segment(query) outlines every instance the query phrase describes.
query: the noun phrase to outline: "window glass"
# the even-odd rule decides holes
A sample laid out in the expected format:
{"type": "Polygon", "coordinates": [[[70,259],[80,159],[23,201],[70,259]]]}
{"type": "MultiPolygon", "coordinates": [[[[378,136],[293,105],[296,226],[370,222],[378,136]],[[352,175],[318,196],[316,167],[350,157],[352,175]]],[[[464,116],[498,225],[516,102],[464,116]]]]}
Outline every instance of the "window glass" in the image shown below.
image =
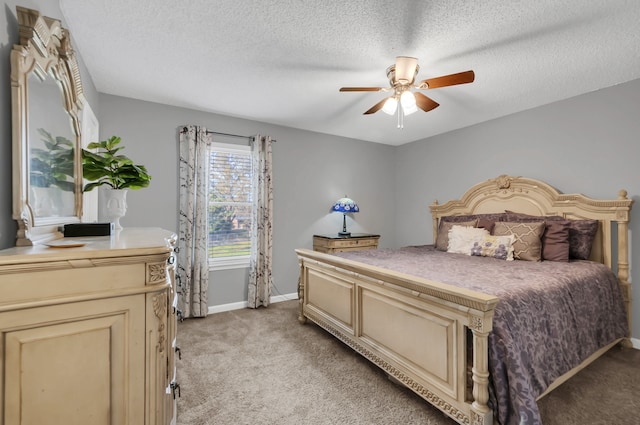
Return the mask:
{"type": "Polygon", "coordinates": [[[209,257],[212,268],[226,268],[248,266],[249,262],[252,212],[252,174],[251,153],[248,146],[220,144],[215,143],[212,148],[210,155],[209,202],[209,214],[208,218],[209,226],[209,257]]]}

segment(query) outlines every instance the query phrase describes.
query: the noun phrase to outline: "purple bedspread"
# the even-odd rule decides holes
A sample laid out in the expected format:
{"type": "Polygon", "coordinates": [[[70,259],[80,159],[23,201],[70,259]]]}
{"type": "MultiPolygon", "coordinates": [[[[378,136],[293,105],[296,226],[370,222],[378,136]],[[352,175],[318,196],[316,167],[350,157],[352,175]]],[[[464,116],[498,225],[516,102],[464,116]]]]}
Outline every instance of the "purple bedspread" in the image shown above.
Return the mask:
{"type": "Polygon", "coordinates": [[[618,338],[629,336],[623,300],[617,278],[605,265],[589,261],[553,262],[506,261],[485,257],[475,257],[438,251],[431,244],[394,250],[369,250],[345,252],[336,255],[364,263],[469,289],[499,297],[495,310],[493,329],[489,336],[489,358],[491,403],[498,421],[503,425],[524,424],[541,424],[536,398],[558,377],[576,366],[595,351],[618,338]]]}

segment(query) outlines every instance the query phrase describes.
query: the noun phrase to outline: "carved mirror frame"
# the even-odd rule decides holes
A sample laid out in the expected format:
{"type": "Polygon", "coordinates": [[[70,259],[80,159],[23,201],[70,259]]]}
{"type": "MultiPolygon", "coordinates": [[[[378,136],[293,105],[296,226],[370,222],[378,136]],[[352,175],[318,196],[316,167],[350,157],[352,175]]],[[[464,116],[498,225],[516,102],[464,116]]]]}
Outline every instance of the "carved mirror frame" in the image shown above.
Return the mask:
{"type": "Polygon", "coordinates": [[[10,55],[11,69],[13,163],[13,218],[17,221],[18,227],[16,245],[32,245],[62,236],[59,229],[62,225],[81,221],[82,213],[82,182],[80,112],[84,102],[84,98],[79,69],[72,46],[69,33],[58,20],[42,16],[38,11],[17,6],[19,44],[14,45],[10,55]],[[60,106],[68,116],[71,129],[73,149],[73,175],[68,183],[73,185],[73,194],[66,197],[72,197],[73,206],[65,206],[65,210],[72,210],[73,214],[36,215],[34,208],[34,196],[31,187],[30,160],[32,153],[31,148],[38,136],[30,133],[29,84],[34,84],[34,75],[40,82],[52,78],[60,88],[60,106]]]}

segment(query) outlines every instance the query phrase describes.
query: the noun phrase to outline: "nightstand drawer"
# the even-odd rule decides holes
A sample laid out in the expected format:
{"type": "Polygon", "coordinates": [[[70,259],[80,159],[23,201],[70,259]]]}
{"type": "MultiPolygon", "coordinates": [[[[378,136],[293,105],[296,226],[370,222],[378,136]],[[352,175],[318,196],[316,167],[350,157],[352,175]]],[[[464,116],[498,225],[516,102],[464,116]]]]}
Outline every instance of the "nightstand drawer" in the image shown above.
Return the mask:
{"type": "Polygon", "coordinates": [[[326,245],[334,248],[345,248],[356,247],[377,246],[377,239],[369,238],[359,238],[357,239],[329,240],[326,245]]]}
{"type": "Polygon", "coordinates": [[[313,240],[313,249],[320,252],[331,253],[358,250],[377,249],[378,243],[380,236],[371,234],[352,234],[351,236],[325,235],[314,235],[313,240]]]}

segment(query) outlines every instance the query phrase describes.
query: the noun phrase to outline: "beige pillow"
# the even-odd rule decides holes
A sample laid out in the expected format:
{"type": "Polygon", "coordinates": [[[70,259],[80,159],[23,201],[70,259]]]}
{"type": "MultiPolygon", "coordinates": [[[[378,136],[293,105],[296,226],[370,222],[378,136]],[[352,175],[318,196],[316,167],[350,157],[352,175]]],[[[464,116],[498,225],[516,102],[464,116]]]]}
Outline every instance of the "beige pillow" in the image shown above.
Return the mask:
{"type": "Polygon", "coordinates": [[[451,229],[454,225],[469,227],[476,227],[477,223],[477,219],[469,221],[461,222],[446,222],[441,220],[439,226],[438,232],[436,240],[436,249],[442,251],[447,251],[449,242],[448,234],[451,229]]]}
{"type": "Polygon", "coordinates": [[[496,222],[495,226],[492,233],[497,236],[506,236],[512,234],[516,238],[513,244],[514,252],[514,258],[517,259],[531,261],[541,261],[542,255],[542,244],[541,239],[545,229],[545,222],[496,222]]]}

